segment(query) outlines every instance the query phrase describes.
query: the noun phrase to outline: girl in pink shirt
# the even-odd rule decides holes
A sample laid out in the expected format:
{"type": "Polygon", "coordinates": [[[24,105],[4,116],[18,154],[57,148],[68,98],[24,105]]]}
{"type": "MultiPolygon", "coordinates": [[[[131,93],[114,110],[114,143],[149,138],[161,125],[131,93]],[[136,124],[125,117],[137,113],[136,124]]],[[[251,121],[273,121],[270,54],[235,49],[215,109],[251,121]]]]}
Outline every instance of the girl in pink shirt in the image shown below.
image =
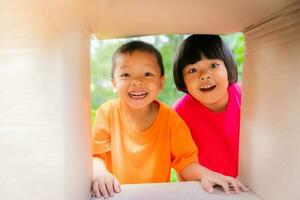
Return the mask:
{"type": "Polygon", "coordinates": [[[200,164],[214,171],[236,178],[238,174],[239,129],[240,119],[241,91],[241,87],[237,82],[237,68],[230,50],[218,35],[195,35],[190,36],[183,41],[179,48],[175,60],[173,73],[177,89],[186,93],[186,94],[176,102],[174,107],[177,112],[190,128],[192,136],[198,148],[198,156],[200,164]]]}

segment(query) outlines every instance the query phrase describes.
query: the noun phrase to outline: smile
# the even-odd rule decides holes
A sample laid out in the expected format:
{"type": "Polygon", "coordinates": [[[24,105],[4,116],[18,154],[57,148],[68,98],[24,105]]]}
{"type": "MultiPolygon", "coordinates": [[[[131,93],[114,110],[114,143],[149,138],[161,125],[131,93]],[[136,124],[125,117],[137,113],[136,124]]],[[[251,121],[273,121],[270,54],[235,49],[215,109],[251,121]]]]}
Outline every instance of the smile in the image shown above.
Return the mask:
{"type": "Polygon", "coordinates": [[[130,98],[137,99],[141,99],[145,98],[148,94],[148,92],[144,91],[140,91],[142,92],[129,92],[128,94],[130,98]]]}
{"type": "Polygon", "coordinates": [[[216,87],[216,85],[212,85],[211,84],[204,86],[200,87],[200,91],[204,92],[211,91],[216,87]]]}

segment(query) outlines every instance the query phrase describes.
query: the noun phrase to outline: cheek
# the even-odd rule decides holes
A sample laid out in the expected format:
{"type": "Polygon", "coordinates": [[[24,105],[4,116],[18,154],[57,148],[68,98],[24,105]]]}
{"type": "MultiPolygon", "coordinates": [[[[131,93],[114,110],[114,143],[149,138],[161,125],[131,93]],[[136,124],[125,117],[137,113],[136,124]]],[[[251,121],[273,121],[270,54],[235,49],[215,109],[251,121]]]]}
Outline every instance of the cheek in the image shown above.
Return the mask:
{"type": "Polygon", "coordinates": [[[225,69],[216,74],[216,76],[215,76],[218,81],[219,82],[223,84],[224,84],[228,85],[229,81],[228,80],[228,74],[226,68],[225,69]]]}
{"type": "Polygon", "coordinates": [[[198,93],[198,87],[196,83],[195,85],[196,81],[187,81],[186,83],[185,81],[186,88],[189,93],[193,95],[196,95],[194,94],[198,93]]]}
{"type": "Polygon", "coordinates": [[[221,80],[220,79],[218,90],[219,95],[221,95],[221,96],[227,93],[228,91],[229,82],[227,78],[228,77],[224,78],[221,80]]]}
{"type": "Polygon", "coordinates": [[[221,73],[220,76],[228,81],[228,75],[227,70],[224,66],[224,68],[221,73]]]}
{"type": "Polygon", "coordinates": [[[197,81],[195,79],[194,81],[192,77],[187,77],[189,78],[184,78],[184,82],[186,86],[187,89],[194,89],[192,88],[196,87],[197,83],[196,85],[197,81]]]}
{"type": "Polygon", "coordinates": [[[185,85],[188,89],[188,87],[190,84],[189,85],[190,81],[189,78],[185,76],[184,75],[183,80],[185,85]]]}
{"type": "Polygon", "coordinates": [[[229,84],[228,77],[226,76],[228,75],[224,76],[222,80],[222,84],[227,88],[229,84]]]}
{"type": "Polygon", "coordinates": [[[121,92],[125,90],[126,88],[126,84],[122,83],[117,83],[116,86],[117,91],[121,92]]]}

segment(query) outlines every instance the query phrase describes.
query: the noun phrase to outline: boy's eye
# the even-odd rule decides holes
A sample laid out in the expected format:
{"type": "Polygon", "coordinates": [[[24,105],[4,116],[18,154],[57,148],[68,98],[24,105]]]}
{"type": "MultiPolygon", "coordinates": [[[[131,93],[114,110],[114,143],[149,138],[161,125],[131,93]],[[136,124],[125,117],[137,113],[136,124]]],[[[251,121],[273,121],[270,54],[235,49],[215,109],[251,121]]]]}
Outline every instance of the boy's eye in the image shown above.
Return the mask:
{"type": "Polygon", "coordinates": [[[209,66],[212,68],[217,68],[219,65],[220,64],[214,63],[213,63],[209,66]]]}
{"type": "Polygon", "coordinates": [[[129,77],[130,75],[128,73],[124,73],[120,75],[120,77],[125,78],[129,77]]]}
{"type": "Polygon", "coordinates": [[[193,73],[197,72],[197,69],[196,68],[192,68],[188,70],[188,73],[193,73]]]}
{"type": "Polygon", "coordinates": [[[147,72],[144,74],[146,77],[150,77],[154,76],[153,73],[149,72],[147,72]]]}

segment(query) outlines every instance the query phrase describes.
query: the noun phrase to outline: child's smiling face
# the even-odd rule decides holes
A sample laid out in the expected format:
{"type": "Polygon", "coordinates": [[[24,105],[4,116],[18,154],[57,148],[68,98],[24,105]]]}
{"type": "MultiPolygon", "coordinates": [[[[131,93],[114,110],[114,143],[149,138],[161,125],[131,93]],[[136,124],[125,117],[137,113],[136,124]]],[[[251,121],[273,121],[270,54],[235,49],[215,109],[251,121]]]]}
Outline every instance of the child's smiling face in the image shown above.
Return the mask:
{"type": "Polygon", "coordinates": [[[145,108],[151,104],[156,98],[160,90],[162,89],[164,80],[164,76],[161,76],[160,68],[157,61],[156,57],[152,54],[140,51],[135,51],[130,54],[130,53],[121,54],[117,56],[116,61],[112,82],[113,86],[116,90],[120,98],[130,107],[134,109],[140,109],[145,108]]]}
{"type": "Polygon", "coordinates": [[[223,111],[226,107],[228,100],[228,94],[227,89],[229,84],[227,70],[225,65],[223,61],[219,59],[204,59],[199,61],[194,64],[187,65],[183,70],[183,76],[184,80],[188,93],[192,95],[196,99],[209,109],[215,111],[223,111]]]}

